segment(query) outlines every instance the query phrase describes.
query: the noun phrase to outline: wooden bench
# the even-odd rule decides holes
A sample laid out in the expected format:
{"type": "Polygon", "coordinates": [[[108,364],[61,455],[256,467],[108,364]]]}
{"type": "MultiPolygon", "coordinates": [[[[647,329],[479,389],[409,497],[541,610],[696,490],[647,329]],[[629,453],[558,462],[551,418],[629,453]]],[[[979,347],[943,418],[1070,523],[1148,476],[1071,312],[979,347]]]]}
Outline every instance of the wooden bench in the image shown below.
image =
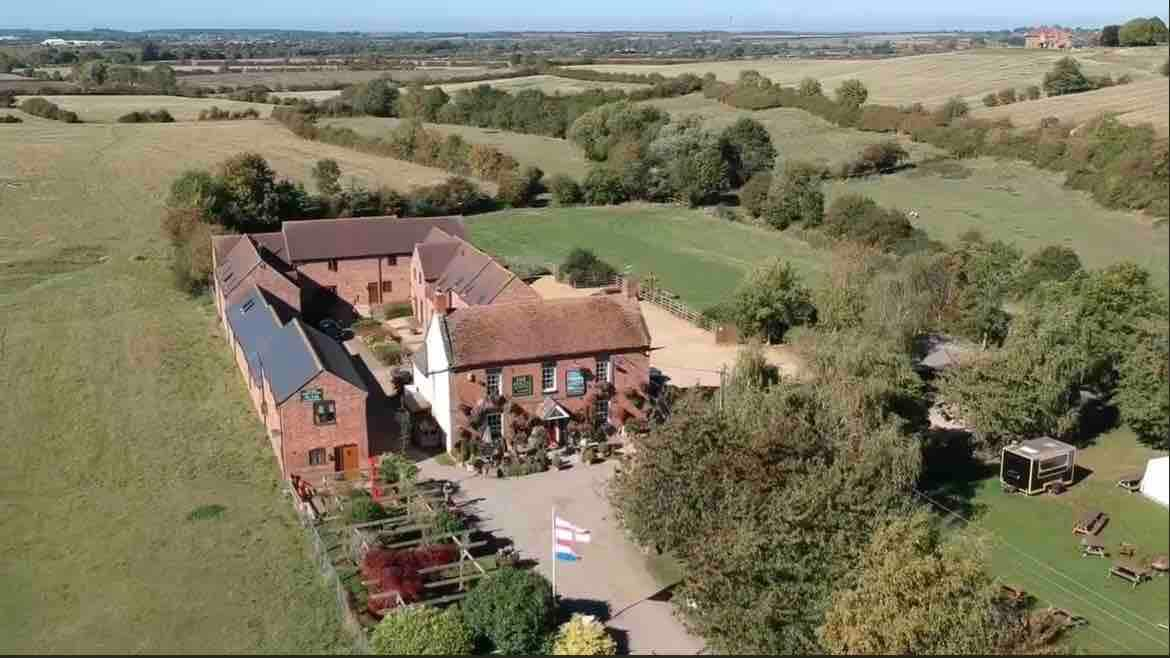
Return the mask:
{"type": "Polygon", "coordinates": [[[1125,557],[1135,557],[1137,549],[1135,545],[1125,542],[1121,542],[1119,546],[1118,555],[1125,557]]]}
{"type": "Polygon", "coordinates": [[[1116,486],[1131,492],[1136,492],[1140,490],[1140,483],[1144,474],[1139,472],[1126,475],[1118,479],[1116,486]]]}
{"type": "Polygon", "coordinates": [[[1108,557],[1108,556],[1105,546],[1094,541],[1090,541],[1087,537],[1082,539],[1081,543],[1082,551],[1082,557],[1093,556],[1104,558],[1108,557]]]}
{"type": "Polygon", "coordinates": [[[1079,534],[1088,536],[1098,534],[1108,521],[1108,515],[1099,511],[1090,511],[1081,517],[1074,526],[1072,530],[1073,534],[1079,534]]]}
{"type": "Polygon", "coordinates": [[[1116,576],[1130,582],[1134,589],[1144,581],[1150,578],[1149,570],[1135,564],[1127,563],[1115,563],[1109,571],[1109,575],[1116,576]]]}

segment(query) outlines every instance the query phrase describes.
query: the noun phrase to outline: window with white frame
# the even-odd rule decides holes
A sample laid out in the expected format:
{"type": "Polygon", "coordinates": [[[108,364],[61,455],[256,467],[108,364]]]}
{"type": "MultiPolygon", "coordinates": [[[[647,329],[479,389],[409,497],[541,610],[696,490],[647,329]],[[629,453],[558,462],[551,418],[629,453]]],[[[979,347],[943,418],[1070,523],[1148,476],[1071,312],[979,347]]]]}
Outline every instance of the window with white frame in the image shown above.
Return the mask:
{"type": "Polygon", "coordinates": [[[498,439],[502,438],[502,419],[501,414],[497,412],[498,413],[490,413],[486,415],[486,424],[493,439],[498,439]]]}
{"type": "Polygon", "coordinates": [[[309,465],[316,466],[324,465],[326,462],[326,450],[323,448],[314,448],[309,451],[308,456],[309,465]]]}
{"type": "Polygon", "coordinates": [[[542,365],[541,374],[542,392],[555,392],[557,389],[557,368],[555,362],[547,362],[542,365]]]}
{"type": "Polygon", "coordinates": [[[606,398],[599,398],[594,401],[594,412],[595,422],[600,425],[608,422],[609,408],[610,399],[606,398]]]}
{"type": "Polygon", "coordinates": [[[606,382],[612,382],[610,363],[609,356],[599,356],[596,360],[595,374],[597,383],[606,382]]]}
{"type": "Polygon", "coordinates": [[[502,395],[501,384],[501,370],[497,368],[498,369],[490,369],[486,371],[486,391],[488,396],[493,397],[498,397],[502,395]]]}

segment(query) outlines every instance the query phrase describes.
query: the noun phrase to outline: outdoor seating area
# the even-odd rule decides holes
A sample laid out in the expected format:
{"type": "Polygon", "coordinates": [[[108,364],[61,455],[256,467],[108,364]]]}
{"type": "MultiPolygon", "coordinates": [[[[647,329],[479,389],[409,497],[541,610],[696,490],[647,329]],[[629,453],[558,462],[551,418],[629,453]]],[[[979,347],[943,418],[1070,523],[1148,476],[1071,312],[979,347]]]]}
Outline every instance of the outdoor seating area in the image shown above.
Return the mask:
{"type": "Polygon", "coordinates": [[[1118,577],[1131,583],[1134,588],[1143,582],[1151,578],[1151,570],[1148,568],[1132,560],[1121,562],[1116,562],[1109,570],[1109,575],[1118,577]]]}
{"type": "Polygon", "coordinates": [[[1118,479],[1116,486],[1132,493],[1136,493],[1140,491],[1140,487],[1143,474],[1142,472],[1136,472],[1125,475],[1118,479]]]}
{"type": "Polygon", "coordinates": [[[1094,536],[1100,533],[1109,520],[1109,516],[1103,512],[1097,511],[1089,511],[1082,515],[1073,527],[1072,533],[1089,536],[1094,536]]]}

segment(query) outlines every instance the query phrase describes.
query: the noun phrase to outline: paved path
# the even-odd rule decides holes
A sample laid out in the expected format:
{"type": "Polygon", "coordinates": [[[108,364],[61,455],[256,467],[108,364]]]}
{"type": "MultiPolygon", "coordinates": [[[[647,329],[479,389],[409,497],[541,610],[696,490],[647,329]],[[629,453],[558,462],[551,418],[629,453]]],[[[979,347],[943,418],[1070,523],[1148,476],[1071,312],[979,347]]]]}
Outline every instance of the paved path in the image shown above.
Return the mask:
{"type": "Polygon", "coordinates": [[[670,583],[657,583],[646,569],[646,558],[626,539],[613,520],[602,490],[613,470],[613,462],[537,474],[514,479],[500,479],[475,476],[459,468],[442,466],[431,460],[420,463],[421,476],[459,481],[463,499],[473,501],[482,529],[512,540],[521,558],[537,560],[537,571],[552,579],[552,508],[563,518],[592,532],[592,543],[578,547],[583,560],[576,563],[559,562],[556,569],[557,589],[563,604],[584,609],[608,606],[609,624],[629,653],[694,654],[704,647],[702,640],[688,634],[672,612],[672,603],[646,599],[670,583]]]}

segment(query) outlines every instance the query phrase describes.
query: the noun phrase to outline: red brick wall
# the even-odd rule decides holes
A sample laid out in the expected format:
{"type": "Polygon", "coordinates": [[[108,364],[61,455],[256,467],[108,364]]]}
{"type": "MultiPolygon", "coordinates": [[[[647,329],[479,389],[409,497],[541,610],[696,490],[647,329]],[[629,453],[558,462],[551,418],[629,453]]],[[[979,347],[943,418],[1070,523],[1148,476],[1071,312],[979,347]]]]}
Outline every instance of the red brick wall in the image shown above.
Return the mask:
{"type": "MultiPolygon", "coordinates": [[[[544,393],[541,389],[541,362],[501,365],[501,389],[507,401],[502,418],[505,436],[512,434],[509,427],[512,417],[507,411],[513,401],[521,405],[531,416],[537,413],[545,397],[551,397],[573,415],[581,414],[594,398],[594,393],[597,383],[592,377],[596,367],[596,355],[557,358],[557,388],[556,392],[544,393]],[[566,372],[579,367],[589,372],[585,395],[569,397],[566,392],[566,372]],[[526,375],[533,376],[533,395],[515,398],[512,393],[512,378],[526,375]]],[[[649,356],[636,351],[609,354],[612,382],[616,392],[611,396],[609,422],[619,427],[620,410],[624,409],[630,417],[641,418],[643,414],[623,395],[630,387],[639,388],[649,381],[649,356]]],[[[460,370],[452,374],[452,427],[466,426],[466,417],[459,408],[463,403],[474,408],[479,401],[485,398],[487,368],[477,368],[469,370],[460,370]],[[474,382],[469,379],[469,374],[474,377],[474,382]]]]}
{"type": "Polygon", "coordinates": [[[322,372],[301,390],[321,388],[324,400],[333,400],[336,404],[336,423],[329,425],[314,425],[312,402],[301,402],[299,391],[279,406],[279,410],[284,471],[286,477],[294,473],[308,478],[335,472],[339,466],[335,459],[335,448],[349,444],[358,445],[358,468],[367,468],[369,453],[367,421],[367,393],[327,372],[322,372]],[[324,447],[327,461],[321,466],[309,466],[309,450],[324,447]]]}
{"type": "Polygon", "coordinates": [[[380,287],[383,282],[391,283],[391,290],[382,294],[381,303],[394,303],[408,301],[410,293],[411,255],[403,254],[395,256],[337,260],[337,272],[329,270],[329,261],[299,262],[295,266],[302,277],[306,277],[314,284],[321,287],[336,286],[338,297],[355,307],[368,308],[370,302],[368,285],[376,282],[380,287]],[[391,265],[387,258],[396,260],[395,264],[391,265]]]}

